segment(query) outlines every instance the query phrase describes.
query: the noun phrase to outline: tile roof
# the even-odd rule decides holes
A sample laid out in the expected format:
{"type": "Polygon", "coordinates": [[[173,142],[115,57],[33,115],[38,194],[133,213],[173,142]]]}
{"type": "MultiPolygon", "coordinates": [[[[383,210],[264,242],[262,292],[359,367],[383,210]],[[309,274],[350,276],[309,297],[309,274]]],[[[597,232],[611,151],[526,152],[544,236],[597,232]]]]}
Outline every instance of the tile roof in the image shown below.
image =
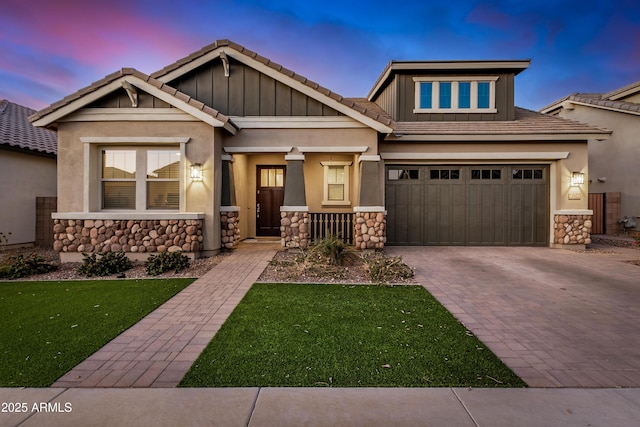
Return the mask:
{"type": "Polygon", "coordinates": [[[230,123],[230,119],[218,111],[187,95],[166,84],[159,81],[133,68],[124,68],[119,71],[110,74],[86,87],[81,89],[74,93],[67,96],[61,100],[54,103],[30,116],[29,120],[33,122],[46,116],[98,89],[124,76],[134,76],[146,82],[168,94],[211,116],[225,124],[230,123]]]}
{"type": "MultiPolygon", "coordinates": [[[[640,90],[640,81],[636,81],[636,82],[630,84],[602,95],[603,100],[604,99],[610,99],[616,95],[620,94],[633,89],[637,89],[640,90]]],[[[583,95],[585,94],[581,94],[579,95],[583,95]]]]}
{"type": "Polygon", "coordinates": [[[367,104],[360,102],[355,102],[353,98],[345,98],[329,89],[325,88],[301,75],[287,69],[281,65],[270,60],[232,41],[226,40],[219,40],[151,74],[152,78],[160,78],[181,67],[219,48],[228,47],[282,74],[286,77],[291,78],[305,85],[319,93],[332,99],[386,126],[391,126],[393,121],[385,112],[381,113],[379,109],[373,108],[373,104],[367,104]]]}
{"type": "Polygon", "coordinates": [[[516,107],[515,112],[515,120],[511,121],[432,121],[410,122],[397,122],[394,132],[406,135],[523,135],[589,135],[596,134],[609,135],[610,131],[581,123],[516,107]]]}
{"type": "Polygon", "coordinates": [[[543,107],[538,111],[549,112],[561,108],[564,101],[573,101],[622,112],[640,113],[640,104],[612,99],[619,95],[629,91],[636,92],[640,92],[640,80],[615,90],[605,93],[582,93],[574,92],[543,107]]]}
{"type": "Polygon", "coordinates": [[[0,145],[8,146],[51,155],[57,155],[57,132],[33,126],[28,119],[29,116],[35,113],[35,110],[4,100],[0,100],[0,145]]]}

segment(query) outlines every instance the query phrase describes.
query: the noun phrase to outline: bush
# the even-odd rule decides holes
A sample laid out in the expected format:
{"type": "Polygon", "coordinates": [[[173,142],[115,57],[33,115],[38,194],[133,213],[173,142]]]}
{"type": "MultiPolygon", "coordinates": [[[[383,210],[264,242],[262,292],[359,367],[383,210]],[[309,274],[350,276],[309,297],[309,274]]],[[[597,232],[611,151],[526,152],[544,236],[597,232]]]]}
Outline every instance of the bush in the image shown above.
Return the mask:
{"type": "Polygon", "coordinates": [[[47,263],[43,257],[33,254],[32,255],[26,256],[20,255],[9,257],[10,263],[11,264],[3,266],[0,270],[0,277],[15,279],[37,274],[41,274],[50,272],[56,270],[57,266],[47,263]]]}
{"type": "Polygon", "coordinates": [[[331,265],[343,265],[349,256],[349,255],[354,253],[354,250],[338,235],[331,234],[324,238],[316,241],[309,251],[311,256],[318,255],[321,257],[326,257],[331,265]]]}
{"type": "Polygon", "coordinates": [[[177,273],[182,270],[189,267],[190,263],[190,259],[178,251],[176,252],[163,252],[158,255],[151,255],[145,263],[146,272],[148,275],[155,276],[168,271],[173,270],[177,273]]]}
{"type": "Polygon", "coordinates": [[[99,276],[106,276],[120,273],[132,268],[132,262],[126,255],[123,250],[119,252],[107,252],[103,254],[94,253],[90,254],[83,253],[83,264],[77,268],[78,273],[88,277],[99,276]]]}
{"type": "Polygon", "coordinates": [[[365,269],[369,275],[371,282],[378,283],[388,283],[390,279],[394,280],[401,279],[408,279],[414,277],[414,272],[412,268],[403,262],[401,257],[388,257],[383,253],[379,253],[368,253],[361,256],[365,265],[365,269]]]}

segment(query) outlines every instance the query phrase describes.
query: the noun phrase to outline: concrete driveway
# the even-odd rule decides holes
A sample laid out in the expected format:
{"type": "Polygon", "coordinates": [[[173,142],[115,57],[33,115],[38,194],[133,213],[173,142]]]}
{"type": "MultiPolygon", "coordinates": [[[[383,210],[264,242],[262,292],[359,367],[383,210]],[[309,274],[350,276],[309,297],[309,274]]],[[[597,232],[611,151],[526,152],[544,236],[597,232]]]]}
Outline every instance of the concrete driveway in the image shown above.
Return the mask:
{"type": "Polygon", "coordinates": [[[471,331],[531,387],[640,387],[640,266],[631,264],[624,260],[640,260],[640,250],[605,247],[585,252],[543,248],[502,247],[386,247],[390,255],[399,255],[416,269],[416,278],[471,331]]]}

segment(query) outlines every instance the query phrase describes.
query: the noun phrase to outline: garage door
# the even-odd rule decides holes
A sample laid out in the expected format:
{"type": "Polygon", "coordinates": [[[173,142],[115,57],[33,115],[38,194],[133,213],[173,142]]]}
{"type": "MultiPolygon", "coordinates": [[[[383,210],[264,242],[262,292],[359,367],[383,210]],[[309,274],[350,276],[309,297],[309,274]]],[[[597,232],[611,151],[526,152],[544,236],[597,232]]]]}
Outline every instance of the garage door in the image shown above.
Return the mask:
{"type": "Polygon", "coordinates": [[[452,165],[430,166],[420,166],[388,165],[386,169],[385,183],[387,218],[387,242],[391,245],[501,245],[546,246],[548,242],[549,202],[548,167],[544,165],[498,165],[458,166],[452,165]]]}

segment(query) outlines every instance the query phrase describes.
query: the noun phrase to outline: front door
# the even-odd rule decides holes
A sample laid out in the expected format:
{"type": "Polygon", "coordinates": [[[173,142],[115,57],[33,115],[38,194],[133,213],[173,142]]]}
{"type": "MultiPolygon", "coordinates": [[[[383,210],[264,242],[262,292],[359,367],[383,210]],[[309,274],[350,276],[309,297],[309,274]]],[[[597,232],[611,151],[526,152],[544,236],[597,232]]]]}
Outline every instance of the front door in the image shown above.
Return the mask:
{"type": "Polygon", "coordinates": [[[284,200],[284,192],[285,166],[257,166],[257,188],[256,211],[256,232],[257,236],[280,236],[280,208],[283,204],[284,200]]]}

